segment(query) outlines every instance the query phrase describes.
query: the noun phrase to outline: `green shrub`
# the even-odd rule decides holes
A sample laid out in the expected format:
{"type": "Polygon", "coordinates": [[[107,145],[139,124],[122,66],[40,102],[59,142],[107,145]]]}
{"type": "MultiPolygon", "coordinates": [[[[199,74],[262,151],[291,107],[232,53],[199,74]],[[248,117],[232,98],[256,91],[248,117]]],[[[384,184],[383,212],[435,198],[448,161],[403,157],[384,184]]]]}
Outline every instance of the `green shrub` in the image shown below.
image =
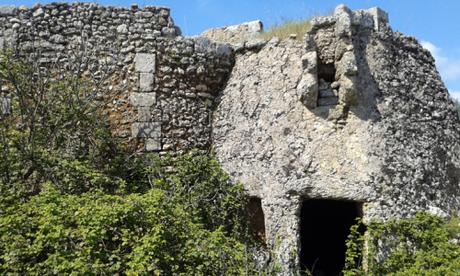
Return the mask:
{"type": "Polygon", "coordinates": [[[346,265],[344,271],[344,275],[460,275],[460,246],[455,242],[460,236],[460,227],[458,219],[453,219],[447,223],[442,219],[425,213],[419,213],[413,219],[393,220],[386,223],[372,223],[368,225],[366,237],[358,234],[356,225],[352,230],[347,245],[347,252],[346,265]],[[364,258],[367,266],[366,272],[361,264],[364,258]],[[364,242],[367,238],[367,252],[365,253],[364,242]]]}
{"type": "Polygon", "coordinates": [[[279,37],[277,38],[284,39],[289,38],[292,34],[296,35],[296,40],[302,40],[307,31],[311,28],[311,24],[310,24],[309,20],[288,20],[280,24],[269,27],[268,31],[261,33],[261,38],[268,40],[274,37],[279,37]]]}
{"type": "Polygon", "coordinates": [[[0,161],[0,180],[20,197],[25,198],[40,192],[42,183],[51,182],[61,191],[72,193],[83,192],[93,189],[101,189],[113,192],[123,185],[123,179],[128,173],[131,164],[127,154],[122,154],[115,138],[112,137],[107,121],[100,114],[101,106],[94,99],[96,84],[78,73],[67,72],[60,68],[45,71],[37,62],[20,60],[9,53],[5,53],[0,56],[0,84],[9,88],[12,110],[11,115],[0,118],[0,151],[3,157],[0,161]]]}
{"type": "Polygon", "coordinates": [[[65,195],[56,190],[53,185],[47,185],[43,191],[26,203],[8,208],[0,219],[0,272],[5,273],[32,274],[105,274],[147,272],[155,274],[214,275],[220,273],[241,274],[246,265],[245,245],[220,227],[210,230],[188,211],[180,200],[171,199],[165,191],[153,188],[145,194],[117,195],[109,195],[95,192],[78,195],[65,195]]]}
{"type": "Polygon", "coordinates": [[[63,274],[104,275],[111,274],[142,275],[241,275],[255,273],[255,265],[251,253],[257,245],[249,234],[245,210],[247,199],[241,185],[230,184],[228,176],[211,156],[195,152],[175,157],[160,157],[155,154],[138,155],[121,146],[111,133],[106,121],[99,111],[101,103],[94,101],[93,93],[97,86],[79,74],[68,74],[64,71],[49,71],[43,74],[37,64],[22,61],[8,53],[0,56],[0,84],[8,86],[13,107],[11,115],[0,117],[0,149],[2,156],[0,160],[0,274],[35,275],[63,274]]]}
{"type": "Polygon", "coordinates": [[[256,243],[251,240],[246,223],[244,208],[247,201],[241,185],[231,185],[226,174],[222,171],[215,160],[210,157],[196,154],[188,154],[177,158],[160,159],[155,156],[147,156],[143,163],[148,166],[140,173],[150,178],[151,188],[144,193],[109,194],[97,190],[76,194],[63,193],[50,183],[45,183],[41,192],[23,203],[18,203],[2,194],[0,204],[0,273],[35,274],[66,274],[71,272],[79,274],[102,274],[147,272],[155,274],[212,275],[225,274],[242,275],[256,268],[248,251],[256,243]]]}

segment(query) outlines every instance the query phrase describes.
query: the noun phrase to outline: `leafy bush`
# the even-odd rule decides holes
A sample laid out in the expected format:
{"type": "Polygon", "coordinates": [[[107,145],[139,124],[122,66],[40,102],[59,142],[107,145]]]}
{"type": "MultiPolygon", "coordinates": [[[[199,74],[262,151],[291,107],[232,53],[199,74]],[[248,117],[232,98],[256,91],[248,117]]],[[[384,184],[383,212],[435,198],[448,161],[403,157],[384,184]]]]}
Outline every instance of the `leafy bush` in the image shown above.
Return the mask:
{"type": "Polygon", "coordinates": [[[268,40],[274,37],[279,37],[277,38],[284,39],[289,38],[293,34],[295,34],[297,40],[302,40],[307,31],[311,28],[311,24],[310,24],[309,20],[288,20],[280,24],[276,25],[269,28],[269,30],[261,34],[261,38],[268,40]]]}
{"type": "Polygon", "coordinates": [[[221,273],[242,274],[247,264],[246,247],[235,235],[231,235],[221,227],[211,230],[189,211],[179,199],[170,198],[165,191],[155,188],[144,194],[118,195],[109,195],[99,192],[87,193],[79,195],[63,195],[52,185],[47,185],[41,193],[25,203],[7,208],[0,218],[0,272],[5,273],[32,274],[112,274],[117,273],[136,274],[136,272],[159,274],[212,275],[221,273]]]}
{"type": "Polygon", "coordinates": [[[455,218],[447,223],[442,219],[425,213],[419,213],[413,219],[393,220],[386,223],[372,223],[367,226],[367,233],[365,237],[357,232],[358,226],[353,226],[347,245],[347,251],[346,266],[344,270],[344,275],[460,275],[460,248],[459,244],[460,232],[459,220],[455,218]],[[364,269],[362,263],[365,258],[366,269],[364,269]],[[367,238],[367,247],[364,246],[367,238]]]}
{"type": "Polygon", "coordinates": [[[100,113],[100,104],[94,98],[96,84],[79,74],[58,70],[42,72],[38,64],[23,61],[9,54],[0,56],[0,84],[8,87],[12,105],[12,114],[0,118],[0,149],[2,156],[0,160],[0,274],[104,274],[229,275],[253,273],[255,266],[250,252],[256,244],[250,237],[245,215],[246,198],[241,185],[231,185],[228,177],[212,157],[194,152],[178,157],[160,157],[154,154],[138,155],[121,146],[113,136],[104,118],[100,113]]]}
{"type": "Polygon", "coordinates": [[[68,72],[60,68],[45,70],[37,62],[21,60],[7,53],[0,56],[0,85],[8,87],[12,108],[11,115],[0,118],[0,150],[3,157],[0,161],[0,180],[19,196],[24,198],[39,193],[41,189],[41,183],[52,182],[59,190],[71,193],[84,192],[95,188],[112,191],[123,186],[123,177],[129,174],[130,163],[127,154],[122,154],[116,140],[111,135],[107,122],[100,114],[100,105],[94,99],[96,84],[78,72],[68,72]]]}

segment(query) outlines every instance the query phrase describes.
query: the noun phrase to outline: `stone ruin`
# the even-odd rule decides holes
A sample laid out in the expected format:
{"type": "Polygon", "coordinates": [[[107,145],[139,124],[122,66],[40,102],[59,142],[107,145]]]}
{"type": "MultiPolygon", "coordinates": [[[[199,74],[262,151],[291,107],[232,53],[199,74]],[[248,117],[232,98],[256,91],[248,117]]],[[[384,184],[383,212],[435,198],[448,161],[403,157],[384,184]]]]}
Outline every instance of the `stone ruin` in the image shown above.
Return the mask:
{"type": "MultiPolygon", "coordinates": [[[[363,217],[364,221],[409,217],[419,211],[426,211],[441,216],[449,216],[458,211],[460,198],[460,122],[452,101],[435,67],[434,59],[415,39],[391,30],[386,13],[378,8],[352,11],[344,6],[337,7],[332,15],[312,19],[311,26],[305,37],[298,40],[261,39],[262,23],[258,21],[208,31],[197,37],[183,37],[171,18],[169,9],[152,6],[124,8],[105,7],[87,3],[65,4],[55,3],[31,8],[0,7],[0,48],[11,48],[19,57],[39,56],[39,62],[44,66],[59,64],[71,71],[77,59],[88,76],[100,80],[103,93],[113,99],[106,108],[106,113],[117,135],[140,152],[148,151],[177,154],[193,149],[212,150],[233,181],[241,181],[251,197],[250,208],[254,229],[272,252],[283,274],[295,274],[298,269],[316,266],[318,271],[333,273],[340,271],[344,255],[344,242],[349,227],[356,217],[363,217]]],[[[10,109],[7,87],[1,87],[1,110],[4,115],[10,109]]]]}

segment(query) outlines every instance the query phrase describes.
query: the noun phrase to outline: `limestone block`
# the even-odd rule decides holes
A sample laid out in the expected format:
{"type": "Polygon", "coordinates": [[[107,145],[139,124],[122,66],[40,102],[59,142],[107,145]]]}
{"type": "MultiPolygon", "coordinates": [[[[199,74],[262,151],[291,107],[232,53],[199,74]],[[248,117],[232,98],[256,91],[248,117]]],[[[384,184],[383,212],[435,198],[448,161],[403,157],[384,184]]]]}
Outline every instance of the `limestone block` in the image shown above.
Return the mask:
{"type": "Polygon", "coordinates": [[[129,98],[131,103],[133,106],[144,107],[148,107],[153,106],[156,102],[156,94],[154,93],[132,93],[129,98]]]}
{"type": "Polygon", "coordinates": [[[316,75],[307,73],[302,78],[299,82],[297,86],[297,93],[299,96],[302,103],[308,108],[315,108],[317,103],[318,93],[318,84],[317,77],[316,75]]]}
{"type": "Polygon", "coordinates": [[[335,10],[334,12],[334,16],[336,19],[335,32],[337,37],[347,36],[351,36],[351,28],[352,18],[351,20],[352,13],[350,9],[343,5],[339,5],[335,10]]]}
{"type": "Polygon", "coordinates": [[[341,62],[336,63],[337,69],[337,74],[339,75],[354,76],[358,74],[358,68],[355,56],[353,52],[352,51],[348,51],[343,54],[343,55],[340,61],[341,62]]]}
{"type": "Polygon", "coordinates": [[[137,121],[140,122],[146,122],[150,121],[152,116],[151,117],[150,107],[146,107],[140,106],[137,109],[138,114],[137,121]]]}
{"type": "Polygon", "coordinates": [[[316,51],[311,51],[306,53],[301,57],[302,61],[302,65],[304,70],[309,73],[316,74],[317,70],[317,55],[316,51]]]}
{"type": "Polygon", "coordinates": [[[154,78],[154,74],[150,73],[140,73],[139,78],[139,88],[141,92],[149,92],[153,91],[154,78]]]}
{"type": "Polygon", "coordinates": [[[0,51],[3,50],[4,46],[4,41],[3,37],[0,36],[0,51]]]}
{"type": "Polygon", "coordinates": [[[158,136],[158,138],[150,138],[146,139],[145,144],[145,150],[148,151],[159,151],[162,149],[161,146],[161,140],[158,136]]]}
{"type": "Polygon", "coordinates": [[[132,137],[145,138],[157,138],[161,137],[161,124],[158,122],[138,122],[132,124],[132,137]]]}
{"type": "Polygon", "coordinates": [[[361,27],[368,28],[372,28],[376,31],[379,31],[379,27],[380,23],[382,23],[386,24],[389,22],[388,15],[386,12],[377,7],[375,7],[370,9],[364,10],[357,10],[353,12],[353,24],[357,25],[361,25],[361,27]]]}
{"type": "Polygon", "coordinates": [[[353,105],[357,104],[358,96],[358,92],[356,86],[357,81],[356,77],[352,76],[348,77],[343,75],[340,79],[339,97],[341,102],[346,104],[347,105],[353,105]]]}
{"type": "Polygon", "coordinates": [[[135,67],[136,71],[143,73],[154,73],[155,71],[155,67],[156,63],[155,58],[156,58],[155,54],[147,53],[137,53],[135,59],[135,67]]]}
{"type": "Polygon", "coordinates": [[[388,13],[377,7],[375,7],[367,10],[368,13],[373,17],[374,23],[374,28],[377,32],[379,29],[379,24],[380,22],[384,23],[388,23],[388,13]]]}

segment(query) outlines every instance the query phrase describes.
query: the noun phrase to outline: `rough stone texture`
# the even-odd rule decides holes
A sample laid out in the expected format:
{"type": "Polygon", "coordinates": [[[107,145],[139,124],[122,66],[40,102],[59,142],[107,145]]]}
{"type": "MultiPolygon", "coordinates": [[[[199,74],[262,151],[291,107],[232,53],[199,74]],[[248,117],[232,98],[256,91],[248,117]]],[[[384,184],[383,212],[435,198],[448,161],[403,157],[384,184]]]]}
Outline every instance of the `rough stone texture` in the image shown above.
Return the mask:
{"type": "MultiPolygon", "coordinates": [[[[251,196],[260,198],[265,217],[266,241],[282,268],[282,275],[295,274],[299,264],[299,214],[302,201],[309,198],[348,200],[362,203],[364,220],[368,221],[410,216],[421,209],[445,217],[458,210],[460,202],[460,122],[454,106],[436,70],[433,58],[415,39],[393,32],[388,25],[388,15],[379,9],[351,11],[344,6],[337,7],[333,16],[313,18],[311,29],[302,41],[273,39],[265,42],[256,37],[263,27],[259,21],[204,32],[203,37],[187,38],[181,37],[166,8],[148,7],[140,9],[133,5],[130,9],[99,6],[95,4],[54,4],[31,8],[0,7],[0,40],[19,57],[37,57],[43,67],[59,65],[72,73],[83,71],[83,75],[100,83],[102,99],[110,99],[104,110],[117,135],[137,146],[139,151],[179,153],[195,148],[209,150],[211,145],[223,167],[230,174],[233,181],[241,181],[251,196]]],[[[10,111],[9,100],[1,95],[0,102],[1,112],[10,111]]]]}
{"type": "Polygon", "coordinates": [[[344,6],[338,6],[333,16],[317,18],[302,44],[292,40],[280,41],[273,39],[257,51],[237,52],[236,62],[213,117],[213,143],[216,154],[224,169],[230,173],[233,180],[242,182],[251,196],[261,198],[265,219],[267,241],[281,265],[283,275],[295,274],[299,259],[299,212],[302,200],[310,198],[348,200],[362,203],[365,221],[410,216],[421,210],[445,216],[450,215],[458,210],[460,197],[460,123],[453,104],[436,70],[433,58],[415,39],[393,32],[387,24],[387,14],[378,9],[352,12],[344,6]]]}
{"type": "Polygon", "coordinates": [[[257,38],[259,34],[263,32],[263,25],[261,21],[258,20],[254,21],[243,23],[236,25],[213,29],[208,30],[202,33],[200,37],[205,37],[214,41],[224,43],[228,43],[234,45],[238,45],[247,41],[253,40],[257,38]]]}
{"type": "Polygon", "coordinates": [[[154,74],[150,73],[139,73],[139,86],[140,92],[149,92],[153,91],[154,87],[154,74]]]}
{"type": "MultiPolygon", "coordinates": [[[[147,53],[137,53],[135,59],[135,70],[140,73],[154,73],[155,71],[155,54],[147,53]]],[[[142,82],[142,77],[141,80],[142,82]]]]}
{"type": "Polygon", "coordinates": [[[143,122],[139,123],[134,123],[132,127],[132,136],[134,137],[153,138],[157,138],[161,136],[161,124],[152,122],[143,122]]]}
{"type": "Polygon", "coordinates": [[[234,51],[228,46],[217,44],[206,39],[194,39],[181,37],[179,28],[174,25],[169,9],[149,6],[141,9],[134,5],[130,8],[105,7],[90,3],[54,3],[46,5],[36,5],[32,8],[0,7],[0,42],[5,42],[7,48],[13,48],[17,56],[29,58],[36,57],[44,68],[56,66],[70,72],[84,71],[83,75],[95,80],[101,88],[100,97],[107,102],[104,109],[114,130],[115,134],[140,150],[178,153],[195,148],[207,150],[211,144],[211,113],[215,104],[214,99],[223,85],[233,65],[234,51]],[[147,124],[155,125],[155,137],[146,137],[139,127],[147,124]]]}
{"type": "Polygon", "coordinates": [[[156,101],[156,98],[155,93],[137,93],[135,92],[131,94],[130,99],[132,105],[138,107],[150,107],[154,105],[156,101]]]}

